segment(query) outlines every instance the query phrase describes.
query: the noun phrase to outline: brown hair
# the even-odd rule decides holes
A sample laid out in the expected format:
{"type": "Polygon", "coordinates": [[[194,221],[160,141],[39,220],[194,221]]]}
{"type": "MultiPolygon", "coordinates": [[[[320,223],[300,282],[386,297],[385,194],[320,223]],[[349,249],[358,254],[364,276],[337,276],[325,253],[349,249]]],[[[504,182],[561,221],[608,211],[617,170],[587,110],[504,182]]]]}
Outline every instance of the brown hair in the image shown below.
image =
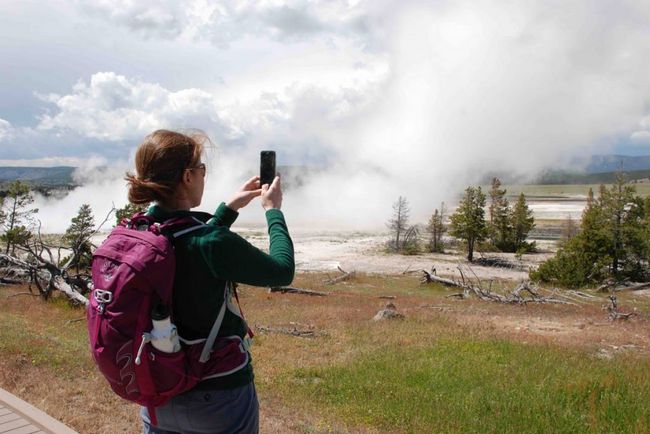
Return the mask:
{"type": "Polygon", "coordinates": [[[129,185],[128,198],[131,203],[138,204],[146,204],[154,201],[165,202],[172,198],[182,178],[185,169],[194,167],[200,163],[205,143],[208,139],[204,133],[197,131],[186,134],[167,130],[157,130],[145,137],[144,141],[139,146],[135,156],[136,176],[128,171],[125,178],[129,185]]]}

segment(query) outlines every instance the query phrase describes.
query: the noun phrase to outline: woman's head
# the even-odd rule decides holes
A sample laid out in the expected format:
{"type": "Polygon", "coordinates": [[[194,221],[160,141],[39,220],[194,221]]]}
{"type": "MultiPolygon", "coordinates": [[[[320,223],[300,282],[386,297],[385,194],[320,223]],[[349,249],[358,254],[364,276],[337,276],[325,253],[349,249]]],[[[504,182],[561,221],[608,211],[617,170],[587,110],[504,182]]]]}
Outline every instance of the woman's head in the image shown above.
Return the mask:
{"type": "Polygon", "coordinates": [[[157,130],[147,136],[138,148],[135,157],[136,174],[127,173],[125,178],[128,182],[129,188],[128,198],[131,203],[140,204],[146,204],[154,201],[167,206],[173,208],[178,201],[189,201],[191,207],[199,205],[203,191],[203,178],[205,174],[205,167],[201,162],[205,142],[208,140],[206,135],[200,132],[195,132],[188,134],[165,130],[157,130]]]}

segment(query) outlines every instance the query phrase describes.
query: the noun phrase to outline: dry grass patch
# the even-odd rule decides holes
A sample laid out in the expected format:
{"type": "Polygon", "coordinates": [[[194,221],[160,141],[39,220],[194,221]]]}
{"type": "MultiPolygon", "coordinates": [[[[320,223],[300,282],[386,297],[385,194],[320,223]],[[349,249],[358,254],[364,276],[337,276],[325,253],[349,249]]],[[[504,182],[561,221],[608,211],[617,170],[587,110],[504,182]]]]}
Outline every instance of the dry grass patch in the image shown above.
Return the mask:
{"type": "MultiPolygon", "coordinates": [[[[650,297],[625,293],[618,297],[623,308],[637,308],[637,315],[626,323],[610,323],[598,300],[579,307],[551,305],[507,306],[469,299],[462,301],[444,297],[454,291],[434,285],[420,287],[417,274],[391,276],[359,274],[353,279],[333,286],[325,286],[326,273],[301,273],[292,286],[330,292],[327,297],[269,293],[264,289],[242,286],[239,292],[242,306],[251,325],[306,328],[325,332],[321,337],[307,338],[259,331],[252,349],[262,414],[262,431],[268,433],[395,432],[398,422],[414,429],[424,427],[427,421],[411,415],[412,422],[400,420],[403,409],[397,401],[409,396],[397,380],[378,390],[387,397],[382,401],[374,401],[368,385],[386,375],[399,375],[410,366],[417,367],[406,384],[419,394],[418,381],[444,382],[447,367],[457,365],[461,353],[471,354],[476,348],[486,354],[476,356],[475,363],[501,363],[505,354],[514,354],[535,369],[536,359],[525,357],[529,345],[537,356],[552,355],[538,363],[548,368],[562,360],[561,353],[566,348],[576,355],[573,362],[561,367],[570,379],[583,365],[580,356],[603,362],[596,374],[605,382],[610,375],[606,362],[616,367],[630,362],[621,355],[646,363],[650,339],[649,315],[650,297]],[[407,316],[402,320],[375,322],[371,317],[389,301],[379,296],[393,296],[398,311],[407,316]],[[599,350],[624,346],[625,352],[610,351],[610,363],[600,357],[599,350]],[[496,342],[497,353],[489,352],[490,342],[496,342]],[[394,415],[394,419],[382,417],[381,412],[394,415]],[[355,395],[356,388],[364,390],[363,395],[355,395]],[[384,371],[374,372],[375,363],[384,371]],[[359,400],[368,400],[361,408],[359,400]]],[[[140,428],[136,407],[116,397],[95,370],[87,349],[85,321],[68,323],[85,315],[83,310],[69,307],[63,299],[47,302],[27,296],[6,297],[25,288],[0,287],[0,385],[41,408],[82,433],[115,432],[137,432],[140,428]]],[[[616,378],[615,392],[627,399],[622,387],[627,387],[637,373],[631,372],[616,378]]],[[[462,399],[464,391],[461,383],[453,394],[431,395],[432,399],[462,399]]],[[[471,393],[499,398],[497,385],[490,392],[477,389],[471,393]]],[[[471,385],[476,379],[455,371],[457,380],[471,385]]],[[[462,425],[438,425],[442,431],[460,430],[462,425]]],[[[544,399],[552,400],[555,389],[544,389],[544,399]]],[[[509,404],[502,402],[495,409],[507,410],[509,404]]],[[[596,406],[595,415],[602,421],[600,407],[596,406]]],[[[524,392],[526,371],[520,373],[524,392]]],[[[488,372],[500,372],[495,364],[488,372]]],[[[480,417],[495,417],[489,411],[480,417]]]]}

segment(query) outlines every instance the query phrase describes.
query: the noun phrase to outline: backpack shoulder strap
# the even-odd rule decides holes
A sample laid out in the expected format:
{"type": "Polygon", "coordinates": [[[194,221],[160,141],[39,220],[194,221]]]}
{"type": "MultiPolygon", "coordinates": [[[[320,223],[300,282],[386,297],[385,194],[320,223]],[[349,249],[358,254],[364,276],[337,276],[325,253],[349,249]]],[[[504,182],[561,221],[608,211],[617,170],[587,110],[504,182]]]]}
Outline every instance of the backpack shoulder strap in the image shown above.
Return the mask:
{"type": "Polygon", "coordinates": [[[172,239],[174,239],[186,234],[207,226],[203,221],[191,216],[186,216],[184,217],[178,217],[167,220],[158,226],[157,229],[160,233],[167,235],[172,239]]]}
{"type": "Polygon", "coordinates": [[[229,288],[230,290],[229,282],[226,282],[224,290],[224,300],[217,316],[205,343],[198,362],[204,363],[208,361],[210,357],[210,353],[218,334],[220,328],[224,318],[226,309],[227,302],[227,298],[229,294],[229,288]]]}

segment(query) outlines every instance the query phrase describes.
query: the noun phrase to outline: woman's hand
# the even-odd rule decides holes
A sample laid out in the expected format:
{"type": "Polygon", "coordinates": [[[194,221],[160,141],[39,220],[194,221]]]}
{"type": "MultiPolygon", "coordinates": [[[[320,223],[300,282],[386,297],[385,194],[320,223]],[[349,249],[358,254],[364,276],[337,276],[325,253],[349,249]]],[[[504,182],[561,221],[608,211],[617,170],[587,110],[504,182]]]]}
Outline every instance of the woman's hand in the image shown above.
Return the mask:
{"type": "Polygon", "coordinates": [[[281,181],[279,173],[275,178],[270,186],[268,184],[264,184],[261,189],[261,200],[262,206],[265,210],[274,209],[280,209],[282,202],[282,196],[281,181]]]}
{"type": "Polygon", "coordinates": [[[250,203],[252,199],[261,195],[263,190],[260,187],[259,183],[260,177],[258,176],[254,176],[244,183],[236,193],[231,198],[226,204],[231,210],[237,211],[250,203]]]}

